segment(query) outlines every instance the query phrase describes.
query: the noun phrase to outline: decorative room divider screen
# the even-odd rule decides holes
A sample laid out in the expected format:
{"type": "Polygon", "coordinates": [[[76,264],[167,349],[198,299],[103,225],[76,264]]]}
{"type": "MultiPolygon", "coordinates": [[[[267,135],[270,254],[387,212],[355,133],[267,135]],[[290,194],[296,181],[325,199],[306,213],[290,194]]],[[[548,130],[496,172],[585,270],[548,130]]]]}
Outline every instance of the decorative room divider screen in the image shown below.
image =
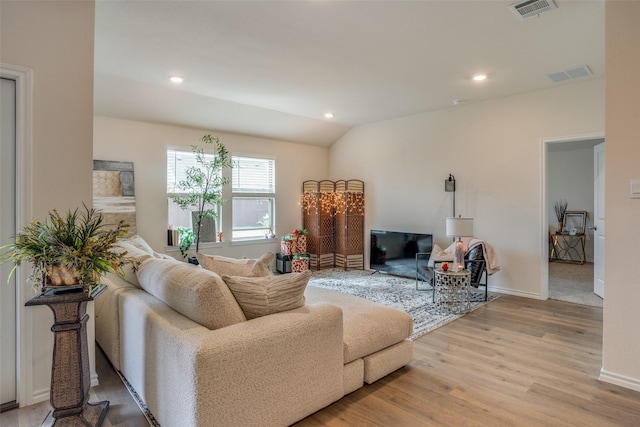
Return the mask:
{"type": "Polygon", "coordinates": [[[303,226],[308,232],[307,250],[310,256],[310,268],[315,269],[338,267],[346,268],[364,269],[364,182],[360,180],[318,181],[307,180],[303,182],[303,226]]]}

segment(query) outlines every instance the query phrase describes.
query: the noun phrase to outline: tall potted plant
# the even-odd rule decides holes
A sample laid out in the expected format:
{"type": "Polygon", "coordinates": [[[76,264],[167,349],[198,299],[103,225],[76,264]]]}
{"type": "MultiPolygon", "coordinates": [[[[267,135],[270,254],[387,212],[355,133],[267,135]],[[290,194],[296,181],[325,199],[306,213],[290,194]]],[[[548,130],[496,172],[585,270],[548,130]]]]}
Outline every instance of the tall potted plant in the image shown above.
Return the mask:
{"type": "Polygon", "coordinates": [[[112,271],[124,277],[123,265],[130,264],[137,268],[137,262],[130,258],[125,258],[126,252],[117,252],[112,250],[117,239],[127,234],[129,225],[121,221],[111,229],[105,225],[102,214],[94,209],[90,209],[83,205],[84,211],[70,210],[63,217],[55,209],[50,211],[47,218],[42,221],[34,220],[15,236],[15,242],[0,247],[0,263],[13,262],[14,266],[10,273],[10,277],[24,261],[33,264],[29,280],[43,292],[51,288],[62,286],[73,286],[87,290],[90,295],[94,285],[101,286],[101,279],[104,274],[112,271]]]}
{"type": "Polygon", "coordinates": [[[207,134],[200,139],[204,144],[213,146],[213,157],[207,156],[205,149],[192,144],[192,149],[197,165],[188,168],[185,173],[185,178],[176,184],[181,193],[170,196],[173,201],[182,209],[192,211],[194,233],[195,237],[196,253],[198,252],[202,229],[204,220],[208,218],[217,219],[217,213],[216,206],[223,202],[222,195],[223,187],[229,182],[229,178],[222,175],[223,170],[232,167],[232,162],[228,151],[218,138],[207,134]]]}

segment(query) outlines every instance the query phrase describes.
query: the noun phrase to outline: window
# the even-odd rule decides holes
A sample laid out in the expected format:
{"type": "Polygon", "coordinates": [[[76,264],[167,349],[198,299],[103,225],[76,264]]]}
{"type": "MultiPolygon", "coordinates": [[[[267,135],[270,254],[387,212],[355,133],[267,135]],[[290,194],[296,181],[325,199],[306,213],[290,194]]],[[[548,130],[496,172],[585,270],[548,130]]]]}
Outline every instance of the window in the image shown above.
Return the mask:
{"type": "Polygon", "coordinates": [[[275,217],[275,160],[259,158],[234,156],[232,172],[232,240],[239,240],[264,238],[267,233],[274,231],[275,217]]]}
{"type": "MultiPolygon", "coordinates": [[[[182,227],[192,228],[193,226],[191,211],[184,210],[169,197],[175,194],[188,194],[183,190],[179,189],[179,183],[186,178],[186,171],[191,167],[197,165],[195,154],[191,151],[185,151],[173,149],[167,149],[167,189],[168,211],[168,226],[173,228],[182,227]]],[[[201,232],[201,242],[215,242],[215,229],[220,230],[220,224],[216,224],[214,218],[213,229],[201,232]]],[[[218,221],[220,218],[220,207],[218,206],[213,209],[216,211],[218,221]]],[[[205,159],[212,160],[214,156],[213,154],[205,154],[205,159]]]]}

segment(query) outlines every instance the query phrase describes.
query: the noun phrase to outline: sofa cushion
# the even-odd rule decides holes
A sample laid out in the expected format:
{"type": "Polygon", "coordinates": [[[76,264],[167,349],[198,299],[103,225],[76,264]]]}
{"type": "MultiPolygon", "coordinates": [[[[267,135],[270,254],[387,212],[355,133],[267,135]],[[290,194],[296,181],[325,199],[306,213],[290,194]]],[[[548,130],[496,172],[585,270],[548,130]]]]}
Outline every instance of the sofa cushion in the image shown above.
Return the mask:
{"type": "Polygon", "coordinates": [[[272,275],[270,267],[275,257],[274,252],[269,252],[257,259],[237,259],[214,255],[208,255],[200,253],[196,254],[198,261],[202,267],[216,273],[221,276],[225,275],[232,276],[257,277],[272,275]]]}
{"type": "Polygon", "coordinates": [[[154,251],[146,241],[139,235],[133,234],[134,235],[129,235],[118,241],[120,242],[124,242],[139,249],[140,250],[148,254],[153,255],[154,251]]]}
{"type": "MultiPolygon", "coordinates": [[[[112,252],[121,253],[126,252],[125,258],[134,258],[138,263],[142,263],[145,260],[153,257],[153,251],[149,252],[142,249],[137,245],[135,245],[128,239],[120,240],[115,243],[112,248],[112,252]]],[[[133,266],[127,263],[122,266],[123,271],[125,274],[124,279],[131,284],[139,288],[141,288],[140,284],[137,278],[136,272],[133,266]]]]}
{"type": "Polygon", "coordinates": [[[216,329],[238,323],[246,320],[243,312],[223,280],[214,273],[194,265],[172,259],[164,259],[151,257],[142,262],[137,273],[139,283],[143,289],[186,317],[210,329],[216,329]]]}
{"type": "Polygon", "coordinates": [[[224,280],[235,297],[247,319],[251,319],[275,313],[302,307],[305,302],[304,292],[312,272],[307,270],[300,273],[292,273],[287,275],[256,277],[222,276],[224,280]]]}
{"type": "Polygon", "coordinates": [[[388,347],[403,341],[410,336],[413,330],[413,320],[408,314],[401,310],[383,305],[355,296],[333,290],[316,287],[308,285],[305,294],[307,304],[312,304],[322,302],[338,306],[343,310],[343,317],[344,363],[346,364],[354,360],[377,352],[388,347]]]}
{"type": "Polygon", "coordinates": [[[379,379],[400,368],[410,363],[413,357],[413,341],[407,339],[399,343],[370,355],[364,357],[364,382],[371,384],[379,379]]]}
{"type": "MultiPolygon", "coordinates": [[[[120,239],[113,245],[112,250],[114,252],[121,253],[125,251],[127,252],[124,258],[133,258],[139,263],[151,257],[167,259],[175,259],[168,255],[155,252],[141,236],[134,234],[120,239]]],[[[123,278],[128,282],[139,288],[141,288],[140,284],[137,278],[136,272],[134,268],[131,264],[125,264],[122,268],[125,275],[123,278]]]]}

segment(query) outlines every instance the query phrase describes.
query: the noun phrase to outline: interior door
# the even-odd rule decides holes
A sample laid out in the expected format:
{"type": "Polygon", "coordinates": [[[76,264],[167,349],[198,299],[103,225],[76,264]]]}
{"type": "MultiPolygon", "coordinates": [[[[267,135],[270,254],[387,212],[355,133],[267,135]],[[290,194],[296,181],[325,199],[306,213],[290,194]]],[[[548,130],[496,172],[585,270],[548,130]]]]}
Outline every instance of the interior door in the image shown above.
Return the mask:
{"type": "MultiPolygon", "coordinates": [[[[0,78],[0,198],[2,202],[0,206],[0,246],[11,242],[12,236],[16,233],[15,200],[16,182],[15,178],[16,164],[16,136],[15,132],[16,108],[16,84],[15,80],[0,78]]],[[[0,344],[0,396],[0,409],[10,408],[16,400],[16,292],[15,275],[12,280],[7,286],[6,281],[12,266],[11,262],[0,265],[0,344]]]]}
{"type": "Polygon", "coordinates": [[[594,231],[594,293],[603,298],[604,298],[604,250],[605,228],[605,142],[594,146],[594,218],[592,228],[594,231]]]}

